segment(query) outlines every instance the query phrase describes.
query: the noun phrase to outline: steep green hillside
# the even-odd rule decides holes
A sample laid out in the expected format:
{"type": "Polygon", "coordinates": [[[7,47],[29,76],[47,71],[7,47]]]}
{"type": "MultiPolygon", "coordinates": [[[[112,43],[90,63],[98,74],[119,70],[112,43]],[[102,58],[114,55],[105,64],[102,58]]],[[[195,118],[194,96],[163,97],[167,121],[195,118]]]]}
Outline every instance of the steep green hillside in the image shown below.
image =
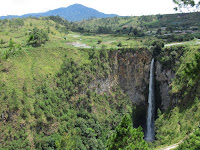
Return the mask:
{"type": "MultiPolygon", "coordinates": [[[[199,145],[197,141],[196,145],[190,145],[188,148],[186,142],[190,139],[190,136],[195,140],[199,141],[199,136],[193,137],[193,133],[199,127],[200,117],[200,104],[199,97],[200,93],[199,88],[200,90],[199,79],[199,57],[200,53],[199,45],[193,46],[176,46],[172,47],[173,52],[174,54],[170,53],[162,55],[162,62],[164,65],[164,67],[169,67],[174,69],[176,73],[175,77],[172,82],[170,86],[171,86],[171,90],[170,95],[172,98],[171,107],[166,111],[162,113],[159,109],[157,110],[158,116],[155,122],[156,130],[156,139],[153,145],[155,146],[154,148],[158,149],[158,148],[177,143],[187,137],[189,138],[180,148],[184,149],[187,147],[188,149],[199,145]],[[177,53],[184,53],[181,57],[176,60],[177,53]],[[175,58],[173,55],[176,53],[175,58]]],[[[187,143],[190,144],[192,143],[187,143]]]]}
{"type": "MultiPolygon", "coordinates": [[[[0,127],[0,149],[95,149],[106,149],[108,137],[110,136],[125,114],[132,114],[132,103],[129,98],[120,87],[116,86],[111,90],[107,92],[97,92],[89,88],[89,84],[98,79],[105,79],[110,73],[110,60],[108,58],[108,49],[105,47],[116,47],[120,41],[126,41],[127,38],[120,37],[114,40],[110,36],[105,39],[111,38],[111,42],[106,43],[101,36],[85,36],[69,31],[62,23],[54,22],[55,18],[30,18],[26,19],[0,20],[0,37],[1,41],[0,48],[0,112],[1,116],[0,127]],[[73,47],[73,42],[78,42],[82,44],[87,44],[94,48],[87,49],[83,48],[73,47]],[[93,47],[99,43],[97,48],[93,47]]],[[[136,130],[138,131],[126,136],[130,137],[140,135],[141,137],[140,142],[145,143],[140,129],[136,130]]],[[[131,41],[138,46],[142,43],[138,41],[131,41]]],[[[128,144],[129,148],[133,146],[128,144]]]]}

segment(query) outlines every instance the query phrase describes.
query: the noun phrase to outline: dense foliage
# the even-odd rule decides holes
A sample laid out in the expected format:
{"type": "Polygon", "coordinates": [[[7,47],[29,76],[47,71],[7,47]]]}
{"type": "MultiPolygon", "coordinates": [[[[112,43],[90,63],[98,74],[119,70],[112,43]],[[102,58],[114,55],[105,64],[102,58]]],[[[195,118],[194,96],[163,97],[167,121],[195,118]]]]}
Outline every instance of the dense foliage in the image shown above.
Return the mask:
{"type": "Polygon", "coordinates": [[[109,138],[107,144],[107,146],[108,150],[122,150],[120,149],[127,150],[136,150],[134,149],[141,150],[147,150],[148,148],[147,144],[144,139],[143,140],[144,135],[142,131],[142,128],[140,127],[136,129],[133,129],[132,125],[133,126],[130,115],[126,114],[122,119],[122,120],[118,126],[116,128],[114,132],[109,138]]]}
{"type": "Polygon", "coordinates": [[[91,63],[81,64],[66,56],[58,72],[52,80],[49,80],[48,77],[44,78],[42,84],[34,88],[34,92],[33,95],[28,92],[27,81],[25,81],[21,90],[22,94],[21,99],[16,93],[14,89],[10,95],[6,85],[2,82],[1,89],[1,100],[4,100],[2,112],[5,125],[1,130],[3,134],[1,140],[2,148],[6,148],[10,149],[15,148],[23,149],[23,148],[48,149],[105,149],[108,133],[115,128],[125,112],[131,113],[131,102],[119,87],[115,87],[110,93],[99,93],[89,87],[90,82],[95,82],[96,78],[106,78],[109,74],[109,67],[108,54],[107,49],[103,48],[99,50],[92,49],[84,51],[88,56],[88,61],[91,63]],[[21,123],[12,124],[13,120],[16,120],[16,116],[21,123]],[[3,143],[6,139],[10,142],[3,143]],[[52,88],[52,81],[54,85],[52,88]],[[10,135],[14,132],[13,136],[10,135]],[[9,126],[6,130],[4,129],[9,126]]]}
{"type": "MultiPolygon", "coordinates": [[[[180,145],[180,149],[191,149],[197,146],[198,148],[198,137],[196,143],[191,141],[194,141],[193,137],[193,133],[192,133],[194,129],[198,128],[200,112],[199,110],[200,106],[199,95],[199,69],[197,69],[199,65],[199,51],[198,47],[192,46],[194,47],[182,46],[173,46],[173,47],[162,49],[165,51],[162,51],[159,59],[163,64],[164,69],[171,69],[177,73],[171,84],[172,89],[170,92],[173,102],[171,109],[162,113],[158,108],[158,117],[155,122],[156,130],[156,141],[154,142],[154,146],[163,145],[169,145],[175,143],[177,143],[182,140],[188,137],[184,143],[182,147],[180,145]],[[193,147],[189,148],[189,145],[187,148],[187,143],[193,143],[193,147]]],[[[197,132],[198,134],[198,129],[197,132]]]]}
{"type": "Polygon", "coordinates": [[[193,133],[180,145],[179,146],[177,149],[180,150],[185,149],[189,149],[196,150],[200,149],[200,132],[199,128],[197,129],[195,129],[194,133],[193,133]]]}

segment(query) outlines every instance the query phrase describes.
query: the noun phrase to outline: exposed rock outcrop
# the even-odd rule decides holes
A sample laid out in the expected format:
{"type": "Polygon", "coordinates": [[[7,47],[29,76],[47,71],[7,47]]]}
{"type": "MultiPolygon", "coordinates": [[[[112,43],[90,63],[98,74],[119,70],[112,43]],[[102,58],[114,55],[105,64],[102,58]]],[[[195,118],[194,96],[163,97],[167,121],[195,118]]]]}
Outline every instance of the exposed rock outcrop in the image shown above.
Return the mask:
{"type": "Polygon", "coordinates": [[[111,72],[107,79],[98,79],[93,82],[89,83],[89,87],[93,89],[98,93],[102,93],[111,91],[112,87],[119,86],[120,86],[123,91],[127,94],[135,106],[133,109],[134,122],[134,126],[136,127],[141,126],[145,128],[146,119],[146,115],[148,103],[148,92],[149,76],[149,72],[151,60],[151,54],[146,50],[142,51],[132,51],[130,52],[112,51],[109,55],[111,72]]]}
{"type": "Polygon", "coordinates": [[[169,93],[170,89],[169,85],[171,84],[172,80],[175,76],[175,73],[170,69],[163,69],[163,67],[159,61],[156,61],[156,73],[155,71],[156,77],[156,82],[158,82],[159,88],[158,92],[155,94],[160,94],[160,100],[159,100],[161,103],[161,108],[162,110],[166,110],[170,105],[172,101],[172,99],[169,93]]]}
{"type": "Polygon", "coordinates": [[[145,51],[141,51],[143,52],[128,52],[124,54],[118,52],[114,53],[111,54],[111,58],[115,57],[114,65],[113,74],[117,80],[119,84],[119,85],[128,95],[133,102],[133,103],[138,105],[141,104],[146,104],[148,89],[149,79],[148,81],[149,75],[149,69],[151,58],[150,54],[145,51]]]}
{"type": "Polygon", "coordinates": [[[95,89],[97,93],[101,93],[110,91],[111,90],[113,86],[119,85],[130,98],[134,104],[139,105],[141,104],[146,105],[148,92],[149,76],[149,68],[151,59],[151,55],[146,51],[138,52],[129,52],[123,53],[120,51],[116,51],[114,52],[110,52],[110,56],[109,56],[111,64],[110,63],[111,69],[111,73],[108,77],[107,79],[98,79],[95,81],[90,83],[89,86],[90,88],[95,89]]]}
{"type": "MultiPolygon", "coordinates": [[[[146,107],[147,104],[148,94],[149,74],[150,64],[152,57],[148,51],[144,50],[145,51],[140,51],[126,52],[122,53],[121,51],[116,51],[110,52],[109,56],[111,69],[111,74],[105,79],[98,79],[88,85],[91,89],[95,89],[97,93],[102,93],[106,92],[111,91],[112,87],[119,85],[130,98],[134,104],[138,105],[142,105],[146,107]]],[[[164,69],[162,65],[159,61],[155,61],[155,74],[156,80],[155,78],[156,86],[156,97],[157,107],[159,107],[163,110],[166,110],[170,105],[172,101],[169,93],[170,89],[169,85],[171,84],[172,80],[175,76],[175,73],[170,69],[164,69]]]]}
{"type": "MultiPolygon", "coordinates": [[[[145,126],[146,119],[146,115],[148,103],[148,95],[149,77],[150,65],[152,57],[150,53],[146,50],[124,52],[120,51],[113,51],[109,53],[110,64],[111,72],[107,79],[97,79],[89,84],[89,87],[94,90],[99,94],[111,91],[114,86],[120,86],[123,91],[127,94],[135,106],[134,112],[134,116],[135,126],[136,127],[140,125],[145,126]]],[[[156,109],[159,108],[162,110],[166,110],[172,103],[172,99],[169,93],[170,89],[171,80],[175,77],[175,73],[170,69],[164,69],[160,62],[156,61],[155,64],[155,80],[156,84],[155,85],[156,105],[156,109]]]]}

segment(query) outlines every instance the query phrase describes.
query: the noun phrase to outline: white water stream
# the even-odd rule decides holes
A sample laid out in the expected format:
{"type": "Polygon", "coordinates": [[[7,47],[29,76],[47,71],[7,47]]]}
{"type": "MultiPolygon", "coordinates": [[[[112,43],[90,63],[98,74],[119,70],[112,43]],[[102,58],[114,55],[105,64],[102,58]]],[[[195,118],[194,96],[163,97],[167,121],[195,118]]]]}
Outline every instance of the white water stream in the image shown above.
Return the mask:
{"type": "Polygon", "coordinates": [[[154,57],[151,62],[150,71],[149,87],[148,103],[147,121],[147,130],[145,140],[148,141],[152,141],[150,142],[154,141],[155,134],[154,129],[154,121],[155,109],[154,100],[155,102],[154,89],[154,57]]]}

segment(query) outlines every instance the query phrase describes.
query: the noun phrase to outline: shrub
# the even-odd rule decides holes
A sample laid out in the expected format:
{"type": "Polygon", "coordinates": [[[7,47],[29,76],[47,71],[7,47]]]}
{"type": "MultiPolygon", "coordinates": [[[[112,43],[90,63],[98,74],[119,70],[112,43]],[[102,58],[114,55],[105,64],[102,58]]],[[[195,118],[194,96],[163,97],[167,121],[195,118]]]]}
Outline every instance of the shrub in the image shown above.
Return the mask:
{"type": "Polygon", "coordinates": [[[28,39],[28,45],[33,45],[31,46],[36,47],[41,46],[41,44],[45,44],[45,42],[49,40],[48,33],[46,32],[42,29],[41,30],[35,27],[31,33],[28,39]]]}
{"type": "Polygon", "coordinates": [[[179,144],[178,150],[187,149],[194,149],[195,150],[200,149],[200,141],[199,143],[200,137],[200,130],[198,129],[196,129],[194,133],[180,145],[179,144]]]}
{"type": "Polygon", "coordinates": [[[101,44],[102,42],[102,40],[98,40],[97,44],[101,44]]]}
{"type": "Polygon", "coordinates": [[[151,45],[153,46],[153,55],[154,57],[159,55],[161,51],[164,46],[164,42],[161,40],[156,40],[154,41],[153,41],[151,45]]]}
{"type": "Polygon", "coordinates": [[[135,149],[148,149],[147,143],[144,141],[143,137],[144,135],[142,131],[142,128],[140,127],[136,129],[133,129],[132,124],[131,118],[130,115],[126,114],[122,119],[122,120],[118,126],[116,128],[113,134],[110,136],[108,140],[107,145],[108,150],[126,149],[134,150],[135,149]]]}
{"type": "Polygon", "coordinates": [[[0,41],[0,44],[5,44],[5,43],[2,38],[0,41]]]}
{"type": "Polygon", "coordinates": [[[116,46],[121,47],[122,47],[122,43],[120,41],[118,45],[116,46]]]}

